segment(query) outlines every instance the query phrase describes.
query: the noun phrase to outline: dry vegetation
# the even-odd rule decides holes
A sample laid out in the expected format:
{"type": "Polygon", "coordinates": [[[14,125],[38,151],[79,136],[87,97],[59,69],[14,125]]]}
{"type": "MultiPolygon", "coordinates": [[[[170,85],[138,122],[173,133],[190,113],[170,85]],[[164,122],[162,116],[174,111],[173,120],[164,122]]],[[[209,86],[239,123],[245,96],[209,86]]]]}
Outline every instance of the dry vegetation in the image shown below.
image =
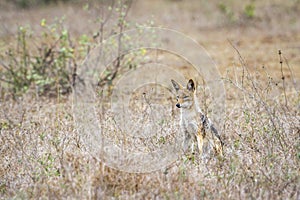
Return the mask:
{"type": "MultiPolygon", "coordinates": [[[[117,14],[109,16],[107,23],[103,25],[97,18],[105,15],[98,4],[88,9],[79,1],[46,5],[36,5],[32,8],[22,9],[4,1],[0,3],[0,165],[0,199],[7,199],[300,199],[300,84],[300,23],[299,19],[300,5],[299,0],[275,1],[271,4],[266,1],[227,1],[223,2],[156,0],[154,1],[134,1],[126,18],[129,23],[152,24],[176,29],[189,35],[203,45],[218,65],[226,91],[224,125],[221,129],[224,142],[224,157],[205,162],[196,158],[181,156],[172,164],[160,170],[149,173],[128,173],[111,168],[98,158],[89,154],[74,120],[72,94],[71,88],[76,82],[76,71],[84,57],[93,45],[112,32],[117,32],[129,27],[121,23],[114,24],[121,17],[117,14]],[[22,39],[22,31],[17,25],[25,26],[30,24],[33,35],[22,39]],[[24,69],[32,69],[35,75],[30,78],[22,75],[24,69]],[[52,26],[45,30],[43,23],[56,25],[56,31],[51,32],[52,26]],[[65,14],[65,21],[56,23],[53,15],[60,19],[65,14]],[[42,33],[53,34],[46,38],[42,33]],[[19,66],[21,71],[14,72],[19,66]],[[109,30],[101,32],[103,27],[109,30]]],[[[97,89],[105,88],[108,92],[99,94],[104,101],[113,88],[115,79],[123,73],[135,69],[135,62],[129,63],[127,57],[119,57],[123,59],[112,64],[111,76],[105,76],[97,89]]],[[[153,102],[161,102],[171,109],[169,122],[164,124],[164,130],[174,131],[178,123],[179,110],[174,109],[174,98],[171,92],[165,91],[167,99],[157,99],[151,85],[145,89],[153,102]]],[[[102,121],[105,134],[113,140],[118,128],[109,115],[101,116],[105,102],[99,101],[99,116],[107,121],[102,121]]],[[[149,143],[142,141],[138,144],[153,148],[161,147],[174,139],[173,132],[169,138],[152,138],[149,143]]],[[[189,64],[170,56],[169,65],[175,65],[186,76],[191,73],[189,64]]],[[[131,106],[141,102],[140,109],[147,113],[149,102],[146,98],[135,96],[131,102],[131,106]]],[[[144,57],[152,60],[151,52],[144,57]]],[[[182,47],[188,52],[190,47],[182,47]]],[[[162,58],[165,53],[158,52],[162,58]]],[[[198,93],[203,96],[201,88],[198,93]]],[[[140,123],[145,125],[146,119],[140,123]]]]}

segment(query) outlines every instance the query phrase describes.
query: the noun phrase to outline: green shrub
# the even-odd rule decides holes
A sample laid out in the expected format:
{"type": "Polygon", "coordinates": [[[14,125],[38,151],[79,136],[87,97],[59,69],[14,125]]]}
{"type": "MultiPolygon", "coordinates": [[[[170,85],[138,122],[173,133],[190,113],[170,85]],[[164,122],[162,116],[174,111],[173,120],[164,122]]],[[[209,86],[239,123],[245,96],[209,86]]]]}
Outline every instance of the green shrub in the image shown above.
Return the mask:
{"type": "Polygon", "coordinates": [[[255,15],[255,5],[253,4],[249,4],[245,6],[244,11],[245,16],[249,18],[253,18],[255,15]]]}
{"type": "Polygon", "coordinates": [[[38,6],[52,4],[61,2],[64,3],[72,1],[77,1],[75,0],[14,0],[10,2],[21,8],[29,8],[34,6],[38,6]]]}
{"type": "Polygon", "coordinates": [[[86,35],[79,38],[77,50],[75,48],[75,43],[71,40],[69,32],[62,26],[62,20],[50,25],[46,25],[46,20],[42,19],[41,24],[44,30],[41,37],[41,41],[38,41],[37,48],[32,48],[33,45],[28,43],[33,36],[39,38],[31,31],[30,27],[24,27],[20,26],[18,30],[17,44],[17,48],[10,48],[3,57],[1,63],[5,70],[0,71],[1,80],[5,83],[4,88],[10,92],[13,96],[17,96],[27,92],[29,88],[33,88],[39,96],[48,94],[52,96],[60,94],[66,94],[70,93],[73,84],[74,86],[77,67],[77,61],[86,56],[89,43],[86,35]]]}
{"type": "MultiPolygon", "coordinates": [[[[11,47],[3,56],[0,52],[0,82],[2,82],[1,88],[8,92],[14,97],[22,95],[29,91],[33,92],[39,96],[57,96],[63,94],[69,94],[76,83],[77,76],[77,71],[78,63],[82,61],[93,47],[100,43],[113,34],[118,34],[115,40],[111,40],[111,45],[116,47],[118,51],[117,59],[107,67],[105,73],[97,75],[98,81],[97,85],[101,87],[107,86],[111,87],[115,78],[119,77],[120,73],[124,73],[129,70],[135,69],[140,60],[134,57],[144,56],[147,52],[146,48],[129,55],[121,55],[121,47],[126,45],[127,47],[137,42],[131,38],[124,32],[130,25],[126,19],[127,14],[130,7],[130,2],[117,1],[116,4],[107,5],[100,4],[101,9],[107,8],[107,12],[101,16],[96,20],[99,30],[91,36],[83,34],[76,38],[71,36],[68,30],[63,26],[64,22],[64,18],[57,20],[52,24],[48,24],[46,20],[42,19],[40,23],[42,30],[40,34],[35,34],[30,27],[19,26],[17,36],[17,47],[11,47]],[[116,17],[114,25],[108,27],[106,23],[112,16],[116,17]],[[2,65],[4,70],[1,70],[2,65]]],[[[88,3],[82,8],[87,11],[95,5],[88,3]]],[[[152,20],[148,24],[153,25],[152,20]]]]}
{"type": "Polygon", "coordinates": [[[220,11],[232,22],[236,20],[235,17],[233,10],[229,7],[231,6],[226,5],[226,4],[221,2],[218,6],[220,11]]]}

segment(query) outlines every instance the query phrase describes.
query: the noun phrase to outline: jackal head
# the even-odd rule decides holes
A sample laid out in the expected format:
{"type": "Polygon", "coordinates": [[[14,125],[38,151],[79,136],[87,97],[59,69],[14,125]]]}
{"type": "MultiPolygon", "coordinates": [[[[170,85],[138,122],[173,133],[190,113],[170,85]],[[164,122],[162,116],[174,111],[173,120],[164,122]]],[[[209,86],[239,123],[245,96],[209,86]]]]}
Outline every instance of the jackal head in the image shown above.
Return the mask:
{"type": "Polygon", "coordinates": [[[171,80],[172,84],[176,91],[176,95],[177,101],[176,107],[181,108],[190,108],[192,107],[194,103],[195,85],[193,80],[191,79],[190,79],[187,84],[186,88],[181,85],[175,81],[173,80],[171,80]]]}

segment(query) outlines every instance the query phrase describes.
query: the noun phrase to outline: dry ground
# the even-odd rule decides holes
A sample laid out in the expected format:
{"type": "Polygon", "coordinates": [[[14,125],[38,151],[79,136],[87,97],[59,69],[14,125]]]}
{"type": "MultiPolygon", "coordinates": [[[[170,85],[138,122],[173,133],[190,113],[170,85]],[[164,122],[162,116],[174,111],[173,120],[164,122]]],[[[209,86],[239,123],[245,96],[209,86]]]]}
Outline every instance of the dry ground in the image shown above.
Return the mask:
{"type": "MultiPolygon", "coordinates": [[[[0,199],[150,199],[300,199],[300,189],[300,98],[299,94],[300,86],[300,2],[296,0],[284,1],[246,1],[212,1],[148,0],[134,2],[129,13],[129,21],[149,24],[152,20],[155,25],[175,29],[192,37],[204,47],[216,63],[225,85],[226,93],[226,111],[223,115],[222,137],[225,143],[224,150],[224,157],[206,163],[198,159],[189,159],[183,156],[166,168],[150,173],[128,173],[113,169],[89,154],[85,147],[73,117],[72,102],[71,96],[60,96],[56,98],[37,97],[30,93],[14,100],[8,99],[1,91],[0,111],[0,199]],[[255,13],[253,18],[246,17],[244,9],[246,4],[255,4],[255,13]],[[278,52],[279,48],[282,52],[283,64],[281,68],[278,52]]],[[[50,23],[55,17],[66,15],[64,24],[75,37],[82,34],[92,34],[96,30],[94,20],[98,15],[97,11],[88,13],[82,10],[82,2],[75,4],[60,4],[34,8],[27,10],[18,9],[3,1],[0,8],[0,51],[4,52],[14,44],[18,25],[30,24],[34,32],[40,32],[40,20],[44,18],[50,23]]],[[[178,66],[183,74],[189,74],[190,66],[183,61],[177,62],[175,58],[168,62],[178,66]]],[[[109,116],[101,116],[106,120],[104,130],[114,129],[115,125],[109,116]]],[[[171,105],[175,102],[172,94],[168,93],[170,100],[166,105],[171,105]]],[[[179,113],[175,108],[172,112],[174,119],[178,119],[179,113]]],[[[189,47],[184,47],[189,54],[189,47]]]]}

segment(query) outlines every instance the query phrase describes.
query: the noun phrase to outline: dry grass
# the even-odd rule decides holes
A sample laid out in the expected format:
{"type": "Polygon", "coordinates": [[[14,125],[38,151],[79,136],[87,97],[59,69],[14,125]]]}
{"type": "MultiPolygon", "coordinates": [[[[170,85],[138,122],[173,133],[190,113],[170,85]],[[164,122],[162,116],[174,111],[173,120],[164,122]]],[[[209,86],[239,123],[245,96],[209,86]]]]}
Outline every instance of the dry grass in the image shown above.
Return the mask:
{"type": "MultiPolygon", "coordinates": [[[[228,104],[225,129],[222,135],[225,142],[225,155],[222,159],[205,163],[200,161],[194,162],[183,157],[164,170],[151,173],[141,174],[128,173],[108,168],[105,164],[90,156],[82,143],[73,120],[70,100],[60,101],[38,101],[24,98],[14,102],[9,101],[1,102],[1,195],[5,197],[32,198],[109,198],[116,197],[120,199],[151,199],[156,198],[169,199],[198,198],[229,199],[233,198],[294,199],[299,198],[299,136],[300,132],[299,105],[299,94],[287,91],[287,107],[281,86],[269,81],[267,77],[258,77],[262,74],[246,74],[243,83],[229,81],[227,85],[229,100],[233,105],[228,104]],[[280,92],[280,96],[273,96],[275,92],[280,92]]],[[[287,81],[286,89],[292,88],[287,81]]],[[[241,80],[242,76],[237,76],[238,80],[241,80]]],[[[237,73],[241,74],[242,70],[237,73]]]]}
{"type": "MultiPolygon", "coordinates": [[[[251,23],[258,25],[258,29],[239,37],[237,33],[254,29],[232,24],[222,24],[224,29],[220,29],[220,24],[215,24],[210,27],[210,36],[201,34],[196,38],[204,45],[219,64],[226,90],[226,110],[222,136],[225,144],[224,157],[204,162],[198,159],[189,159],[185,156],[181,156],[169,166],[151,173],[127,173],[108,167],[104,162],[90,155],[82,140],[83,139],[74,120],[72,105],[72,97],[59,96],[55,98],[36,98],[28,94],[14,100],[3,98],[7,96],[1,91],[0,112],[0,199],[159,199],[300,199],[300,132],[299,57],[299,33],[292,37],[294,31],[300,29],[297,21],[291,29],[275,30],[270,34],[267,30],[260,30],[266,19],[260,12],[271,7],[262,3],[257,5],[260,19],[251,23]],[[277,52],[277,43],[282,49],[282,66],[277,52]],[[229,34],[227,38],[221,37],[224,32],[229,34]],[[228,43],[228,37],[234,44],[228,43]]],[[[189,5],[180,1],[172,4],[169,9],[177,9],[180,4],[191,13],[185,11],[183,15],[187,23],[191,23],[187,18],[197,14],[189,5]]],[[[172,110],[170,115],[174,121],[163,128],[173,130],[178,124],[178,110],[172,110]]],[[[154,100],[168,106],[172,106],[174,99],[155,99],[156,93],[151,93],[151,87],[146,89],[154,100]]],[[[103,116],[106,130],[117,129],[110,116],[103,116]]],[[[202,27],[197,25],[196,29],[188,29],[183,24],[182,29],[194,36],[202,27]]],[[[173,27],[178,25],[168,18],[172,15],[161,14],[163,24],[167,19],[173,27]]],[[[131,102],[134,106],[138,100],[142,102],[140,109],[147,111],[147,103],[143,105],[143,99],[136,98],[131,102]]],[[[151,144],[150,148],[161,147],[162,143],[156,144],[153,139],[144,146],[151,144]]],[[[209,11],[218,8],[210,4],[203,8],[209,11]]],[[[188,73],[188,66],[179,68],[184,73],[188,73]]],[[[293,19],[293,11],[290,15],[284,15],[285,19],[293,19]]],[[[114,138],[112,130],[107,136],[114,138]]],[[[137,17],[142,9],[138,8],[137,17]]],[[[283,10],[290,6],[290,1],[283,10]]],[[[272,23],[278,19],[271,18],[272,23]]],[[[280,9],[279,3],[274,6],[280,9]]]]}

